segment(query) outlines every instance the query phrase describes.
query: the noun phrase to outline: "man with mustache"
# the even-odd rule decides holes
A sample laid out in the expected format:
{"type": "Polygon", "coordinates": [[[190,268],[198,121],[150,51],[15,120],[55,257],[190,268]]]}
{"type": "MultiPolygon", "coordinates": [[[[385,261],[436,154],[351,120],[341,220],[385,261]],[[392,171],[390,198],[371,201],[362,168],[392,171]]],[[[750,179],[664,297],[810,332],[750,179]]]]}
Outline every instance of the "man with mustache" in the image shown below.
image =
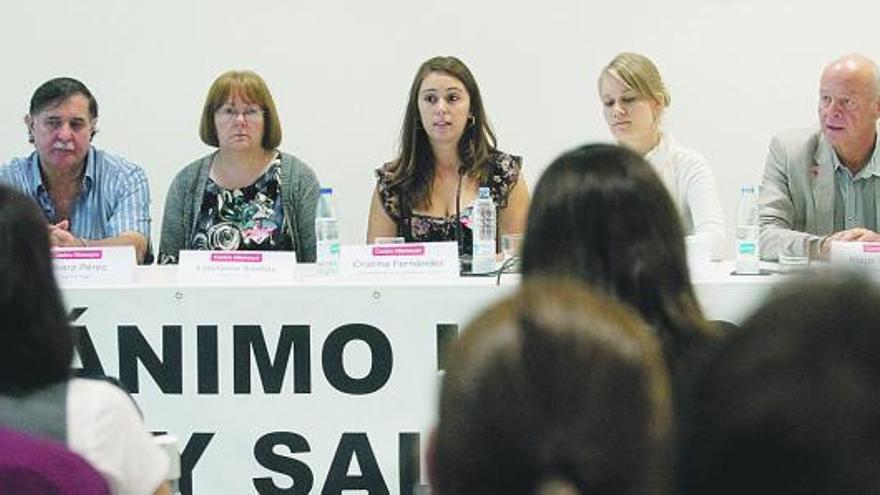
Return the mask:
{"type": "Polygon", "coordinates": [[[820,129],[790,131],[776,136],[771,143],[760,194],[761,255],[764,259],[773,260],[796,244],[809,242],[811,257],[827,256],[832,241],[880,241],[880,152],[878,144],[878,120],[880,116],[880,70],[875,62],[863,55],[849,54],[831,62],[823,71],[820,82],[818,109],[820,129]]]}
{"type": "Polygon", "coordinates": [[[73,78],[59,77],[48,81],[37,88],[31,99],[29,112],[24,118],[30,140],[36,150],[27,157],[15,158],[0,168],[0,180],[30,196],[38,203],[47,220],[53,246],[78,247],[133,245],[139,263],[150,262],[150,235],[149,190],[147,176],[140,166],[92,146],[91,141],[97,131],[98,104],[88,88],[81,82],[73,78]]]}

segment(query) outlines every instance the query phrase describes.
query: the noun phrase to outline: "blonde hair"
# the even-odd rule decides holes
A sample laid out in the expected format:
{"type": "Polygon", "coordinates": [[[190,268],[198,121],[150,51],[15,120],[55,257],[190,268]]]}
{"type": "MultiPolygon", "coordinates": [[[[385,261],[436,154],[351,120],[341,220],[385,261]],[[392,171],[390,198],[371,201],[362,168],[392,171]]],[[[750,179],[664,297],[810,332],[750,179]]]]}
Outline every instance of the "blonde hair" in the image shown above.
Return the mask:
{"type": "Polygon", "coordinates": [[[641,54],[625,52],[614,57],[602,71],[602,75],[607,74],[619,79],[636,92],[639,98],[652,101],[662,110],[671,104],[671,97],[665,85],[655,64],[648,58],[641,54]]]}
{"type": "Polygon", "coordinates": [[[274,101],[264,80],[255,72],[248,70],[239,71],[231,70],[220,75],[213,83],[207,95],[202,114],[200,125],[200,137],[205,144],[215,147],[219,146],[219,142],[214,117],[217,110],[226,103],[231,95],[239,95],[244,99],[258,105],[265,111],[263,136],[261,146],[267,150],[272,150],[280,146],[282,135],[280,122],[274,101]]]}

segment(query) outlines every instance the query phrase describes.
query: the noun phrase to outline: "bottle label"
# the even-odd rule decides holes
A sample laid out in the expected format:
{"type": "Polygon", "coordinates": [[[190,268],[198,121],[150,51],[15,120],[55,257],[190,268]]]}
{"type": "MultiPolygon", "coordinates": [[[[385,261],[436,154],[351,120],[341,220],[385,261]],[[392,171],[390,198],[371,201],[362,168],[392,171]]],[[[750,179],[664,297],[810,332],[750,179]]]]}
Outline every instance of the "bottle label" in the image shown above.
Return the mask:
{"type": "Polygon", "coordinates": [[[339,241],[333,240],[329,240],[325,241],[317,241],[317,261],[319,264],[328,263],[338,263],[340,251],[340,245],[339,241]]]}
{"type": "Polygon", "coordinates": [[[473,243],[473,256],[494,256],[495,252],[495,245],[494,241],[478,241],[473,243]]]}
{"type": "Polygon", "coordinates": [[[738,250],[739,254],[746,255],[752,255],[756,254],[756,243],[752,242],[738,242],[738,250]]]}

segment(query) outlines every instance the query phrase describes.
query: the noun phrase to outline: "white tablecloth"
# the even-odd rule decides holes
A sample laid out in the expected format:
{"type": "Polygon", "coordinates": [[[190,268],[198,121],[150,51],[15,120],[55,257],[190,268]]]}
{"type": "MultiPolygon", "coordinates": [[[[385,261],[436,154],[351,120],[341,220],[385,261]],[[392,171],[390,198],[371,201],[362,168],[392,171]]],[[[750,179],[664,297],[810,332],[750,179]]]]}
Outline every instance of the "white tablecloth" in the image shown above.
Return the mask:
{"type": "MultiPolygon", "coordinates": [[[[135,284],[121,287],[66,287],[63,293],[81,337],[79,353],[83,366],[117,376],[137,390],[133,395],[144,412],[147,427],[176,434],[184,447],[182,489],[190,482],[194,493],[253,493],[258,485],[311,487],[315,493],[326,487],[359,487],[408,494],[403,486],[426,477],[406,451],[423,448],[434,418],[436,388],[442,362],[438,344],[488,304],[515,289],[519,276],[505,274],[499,287],[492,278],[465,278],[444,282],[417,281],[339,280],[306,276],[289,284],[225,286],[177,283],[175,267],[138,267],[135,284]]],[[[707,318],[740,323],[783,276],[730,276],[730,263],[714,264],[710,276],[694,283],[707,318]]]]}

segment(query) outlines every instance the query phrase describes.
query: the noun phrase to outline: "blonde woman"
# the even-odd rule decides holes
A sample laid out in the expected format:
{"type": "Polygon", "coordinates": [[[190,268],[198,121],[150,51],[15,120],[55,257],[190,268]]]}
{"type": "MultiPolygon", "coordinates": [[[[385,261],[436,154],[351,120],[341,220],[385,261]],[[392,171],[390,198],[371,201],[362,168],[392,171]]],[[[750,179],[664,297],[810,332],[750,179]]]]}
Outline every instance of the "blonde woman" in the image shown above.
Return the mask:
{"type": "Polygon", "coordinates": [[[685,235],[696,234],[711,237],[713,258],[720,259],[725,246],[725,231],[724,218],[713,172],[702,155],[679,145],[670,134],[661,128],[661,118],[671,99],[657,68],[652,61],[643,55],[632,53],[620,53],[601,72],[598,85],[605,121],[619,144],[629,147],[641,155],[651,164],[672,197],[681,218],[685,235]]]}

